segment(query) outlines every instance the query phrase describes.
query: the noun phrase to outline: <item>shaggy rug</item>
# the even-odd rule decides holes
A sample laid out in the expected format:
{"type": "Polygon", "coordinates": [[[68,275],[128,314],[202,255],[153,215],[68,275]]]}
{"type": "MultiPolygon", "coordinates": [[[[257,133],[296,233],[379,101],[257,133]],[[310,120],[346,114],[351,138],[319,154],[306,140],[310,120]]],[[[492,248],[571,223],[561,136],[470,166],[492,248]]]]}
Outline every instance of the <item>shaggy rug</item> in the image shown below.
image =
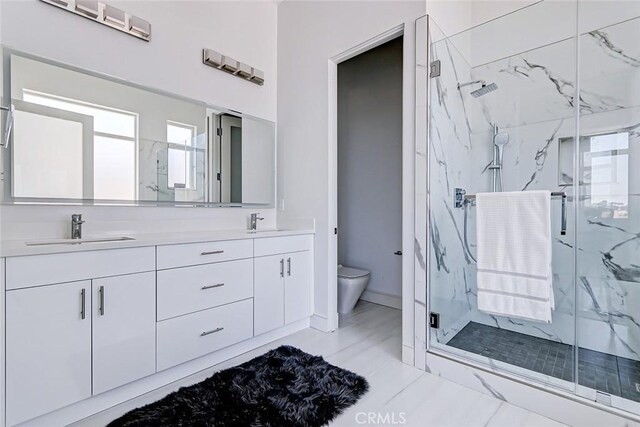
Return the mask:
{"type": "Polygon", "coordinates": [[[324,426],[367,392],[368,386],[366,379],[354,373],[329,364],[322,357],[310,355],[294,347],[282,346],[238,366],[218,372],[198,384],[181,388],[160,400],[129,412],[120,418],[110,423],[108,427],[125,426],[324,426]]]}

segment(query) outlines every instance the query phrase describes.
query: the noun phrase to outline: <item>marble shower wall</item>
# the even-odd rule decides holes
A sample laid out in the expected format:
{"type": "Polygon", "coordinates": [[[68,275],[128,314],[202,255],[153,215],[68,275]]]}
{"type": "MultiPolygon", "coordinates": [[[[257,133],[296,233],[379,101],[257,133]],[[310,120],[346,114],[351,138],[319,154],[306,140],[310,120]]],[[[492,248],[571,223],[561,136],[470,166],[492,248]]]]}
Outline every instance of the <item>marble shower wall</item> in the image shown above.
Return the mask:
{"type": "MultiPolygon", "coordinates": [[[[442,60],[443,70],[439,83],[432,82],[430,118],[431,154],[431,281],[432,311],[441,312],[442,325],[437,336],[439,342],[445,342],[470,320],[574,345],[574,311],[577,316],[579,346],[640,360],[640,284],[640,171],[632,166],[640,164],[640,48],[637,43],[640,33],[640,17],[586,32],[580,36],[580,97],[576,96],[575,37],[470,68],[474,61],[456,54],[453,40],[442,40],[432,45],[432,56],[442,60]],[[491,186],[492,128],[494,122],[511,136],[504,153],[504,191],[547,189],[552,191],[564,189],[569,195],[569,223],[566,237],[559,234],[560,201],[552,202],[554,292],[557,306],[551,325],[483,314],[477,311],[475,269],[462,246],[463,212],[452,208],[452,187],[461,186],[471,193],[490,190],[491,186]],[[568,159],[569,169],[560,171],[560,144],[568,144],[570,155],[576,130],[575,107],[580,109],[580,135],[620,132],[628,134],[628,150],[608,154],[617,162],[616,178],[627,182],[627,194],[613,194],[615,200],[626,200],[628,217],[612,218],[610,212],[612,194],[602,194],[602,186],[590,186],[589,182],[579,185],[578,224],[574,222],[575,203],[571,181],[573,157],[568,159]],[[497,83],[499,89],[479,98],[469,96],[470,91],[458,91],[455,83],[477,79],[497,83]],[[577,289],[574,296],[574,247],[576,229],[578,246],[577,289]],[[620,169],[621,161],[628,167],[620,169]]],[[[468,228],[471,252],[475,253],[475,211],[471,207],[468,228]]],[[[583,168],[581,180],[590,175],[590,170],[583,168]]],[[[590,144],[582,138],[580,144],[590,144]]]]}
{"type": "Polygon", "coordinates": [[[471,127],[469,119],[467,100],[457,88],[457,83],[471,80],[471,68],[456,45],[442,35],[434,23],[430,23],[430,61],[440,61],[440,77],[430,78],[429,107],[429,205],[429,271],[431,311],[440,314],[440,329],[431,329],[431,342],[445,343],[470,320],[472,311],[476,305],[473,288],[475,279],[475,268],[463,245],[463,218],[460,211],[453,207],[453,188],[467,185],[473,177],[471,127]]]}

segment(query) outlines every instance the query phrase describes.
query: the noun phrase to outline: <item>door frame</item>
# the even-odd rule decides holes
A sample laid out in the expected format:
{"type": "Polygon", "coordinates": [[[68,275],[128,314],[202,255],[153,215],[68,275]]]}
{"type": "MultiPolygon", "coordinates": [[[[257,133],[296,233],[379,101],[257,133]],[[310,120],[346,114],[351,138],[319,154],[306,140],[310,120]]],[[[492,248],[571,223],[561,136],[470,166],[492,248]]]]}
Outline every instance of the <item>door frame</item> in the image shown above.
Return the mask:
{"type": "Polygon", "coordinates": [[[402,131],[402,250],[404,255],[402,262],[402,361],[413,366],[415,360],[414,335],[414,218],[415,188],[414,175],[415,151],[414,124],[415,83],[414,78],[415,57],[414,36],[415,27],[402,23],[328,59],[328,145],[329,149],[328,164],[329,178],[328,193],[328,257],[328,316],[326,330],[332,331],[338,328],[337,303],[337,246],[338,242],[336,233],[338,213],[337,192],[338,187],[337,170],[337,154],[338,140],[337,119],[338,101],[337,68],[338,64],[383,44],[398,37],[403,37],[402,131]]]}

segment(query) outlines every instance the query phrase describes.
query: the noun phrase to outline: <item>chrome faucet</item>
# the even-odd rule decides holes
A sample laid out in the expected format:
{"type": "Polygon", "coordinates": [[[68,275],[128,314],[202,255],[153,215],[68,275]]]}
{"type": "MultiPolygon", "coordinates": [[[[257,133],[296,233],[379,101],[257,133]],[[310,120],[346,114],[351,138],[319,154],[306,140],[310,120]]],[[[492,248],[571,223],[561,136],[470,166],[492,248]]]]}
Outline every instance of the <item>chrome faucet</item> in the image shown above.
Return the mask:
{"type": "Polygon", "coordinates": [[[71,227],[71,238],[74,239],[81,239],[82,237],[82,225],[85,221],[82,220],[82,215],[80,214],[72,214],[71,227]]]}
{"type": "Polygon", "coordinates": [[[256,231],[257,229],[257,221],[260,220],[264,220],[264,218],[262,217],[258,217],[259,214],[257,213],[252,213],[250,217],[250,230],[252,231],[256,231]]]}

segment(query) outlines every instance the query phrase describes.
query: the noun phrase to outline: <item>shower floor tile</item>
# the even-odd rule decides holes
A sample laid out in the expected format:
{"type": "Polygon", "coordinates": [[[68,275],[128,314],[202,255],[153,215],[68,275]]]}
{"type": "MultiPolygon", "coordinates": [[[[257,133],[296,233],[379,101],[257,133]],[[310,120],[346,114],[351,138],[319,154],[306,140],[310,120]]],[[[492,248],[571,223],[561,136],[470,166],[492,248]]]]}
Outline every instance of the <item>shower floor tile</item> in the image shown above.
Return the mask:
{"type": "MultiPolygon", "coordinates": [[[[478,323],[470,322],[447,343],[447,345],[520,367],[568,381],[573,381],[574,369],[573,347],[570,345],[478,323]]],[[[580,348],[578,356],[578,381],[581,385],[621,397],[640,402],[640,362],[633,360],[587,349],[580,348]]]]}

